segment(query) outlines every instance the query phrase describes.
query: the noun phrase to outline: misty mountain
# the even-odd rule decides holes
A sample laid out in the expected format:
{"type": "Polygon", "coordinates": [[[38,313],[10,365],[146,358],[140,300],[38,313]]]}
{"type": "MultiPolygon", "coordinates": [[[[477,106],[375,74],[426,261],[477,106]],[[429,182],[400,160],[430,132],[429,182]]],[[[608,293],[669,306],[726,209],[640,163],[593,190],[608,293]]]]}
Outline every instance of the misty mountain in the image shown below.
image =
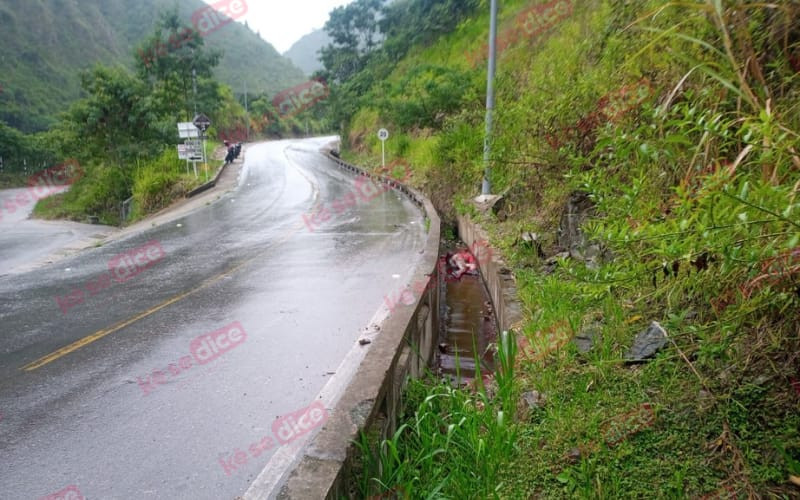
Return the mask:
{"type": "MultiPolygon", "coordinates": [[[[44,129],[53,123],[56,115],[81,96],[79,73],[99,63],[134,68],[134,49],[152,32],[161,13],[176,7],[187,25],[191,25],[193,13],[208,7],[202,0],[7,0],[0,0],[0,78],[0,119],[21,130],[30,132],[44,129]]],[[[237,22],[231,22],[209,31],[205,39],[206,47],[224,52],[216,74],[219,80],[232,86],[237,94],[242,93],[245,81],[249,92],[275,94],[304,80],[304,73],[247,27],[237,22]]]]}
{"type": "Polygon", "coordinates": [[[284,53],[284,56],[288,58],[307,75],[311,75],[314,72],[323,68],[322,64],[319,60],[319,56],[318,52],[321,48],[330,44],[332,40],[323,29],[317,29],[296,41],[289,50],[284,53]]]}

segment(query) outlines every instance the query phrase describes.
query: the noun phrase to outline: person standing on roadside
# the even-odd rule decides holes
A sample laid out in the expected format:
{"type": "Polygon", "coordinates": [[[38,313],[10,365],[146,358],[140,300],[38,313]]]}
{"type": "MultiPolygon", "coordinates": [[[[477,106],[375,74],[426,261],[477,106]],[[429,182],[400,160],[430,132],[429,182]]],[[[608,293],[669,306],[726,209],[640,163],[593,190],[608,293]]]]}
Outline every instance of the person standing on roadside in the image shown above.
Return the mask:
{"type": "Polygon", "coordinates": [[[225,163],[226,165],[233,162],[235,156],[234,147],[226,140],[224,142],[227,152],[225,159],[225,163]]]}

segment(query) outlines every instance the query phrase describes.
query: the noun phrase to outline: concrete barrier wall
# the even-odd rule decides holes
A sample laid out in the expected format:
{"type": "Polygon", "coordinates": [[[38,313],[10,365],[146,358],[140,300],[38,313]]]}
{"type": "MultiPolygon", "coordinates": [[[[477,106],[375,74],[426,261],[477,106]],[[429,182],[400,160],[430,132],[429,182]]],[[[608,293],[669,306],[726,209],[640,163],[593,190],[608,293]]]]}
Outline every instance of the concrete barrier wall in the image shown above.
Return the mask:
{"type": "MultiPolygon", "coordinates": [[[[213,179],[199,186],[185,195],[186,198],[189,198],[201,193],[215,186],[228,164],[224,162],[218,169],[213,179]]],[[[242,155],[245,153],[243,146],[242,155]]],[[[244,160],[244,156],[242,156],[242,163],[244,160]]]]}
{"type": "Polygon", "coordinates": [[[391,315],[381,326],[381,334],[377,336],[338,403],[331,409],[329,419],[309,444],[278,495],[282,499],[350,498],[354,490],[350,482],[351,461],[357,451],[352,443],[358,440],[360,431],[379,433],[382,439],[390,437],[396,431],[397,417],[402,411],[402,394],[408,377],[416,378],[424,373],[432,359],[439,333],[439,279],[437,267],[440,236],[440,219],[430,201],[418,192],[391,179],[373,175],[334,156],[327,155],[338,167],[359,175],[366,175],[378,182],[386,183],[405,195],[421,208],[429,221],[428,238],[421,258],[411,278],[411,283],[430,281],[424,292],[415,294],[416,301],[411,305],[399,304],[391,315]]]}

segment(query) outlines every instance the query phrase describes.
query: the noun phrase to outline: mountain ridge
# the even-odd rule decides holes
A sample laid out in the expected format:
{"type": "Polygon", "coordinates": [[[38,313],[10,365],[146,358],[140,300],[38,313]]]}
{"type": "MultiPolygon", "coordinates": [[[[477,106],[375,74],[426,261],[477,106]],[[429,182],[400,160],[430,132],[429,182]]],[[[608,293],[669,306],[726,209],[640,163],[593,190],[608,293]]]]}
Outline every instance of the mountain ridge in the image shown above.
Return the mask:
{"type": "MultiPolygon", "coordinates": [[[[188,0],[178,3],[171,0],[141,0],[134,4],[121,0],[60,0],[56,2],[30,2],[23,0],[0,0],[0,23],[5,27],[0,33],[0,42],[6,49],[0,57],[0,120],[22,131],[31,132],[43,130],[53,124],[58,113],[67,109],[70,103],[81,97],[80,72],[89,69],[96,64],[121,65],[129,69],[134,68],[136,47],[152,33],[160,14],[176,8],[182,21],[190,25],[194,13],[209,6],[200,0],[188,0]]],[[[205,36],[206,47],[224,52],[215,74],[219,80],[233,87],[236,93],[242,93],[246,81],[249,93],[273,95],[305,80],[303,72],[244,24],[231,22],[205,36]]]]}
{"type": "Polygon", "coordinates": [[[333,41],[323,29],[316,29],[311,32],[298,39],[283,55],[288,58],[307,75],[312,75],[315,71],[322,70],[324,66],[319,59],[318,51],[333,41]]]}

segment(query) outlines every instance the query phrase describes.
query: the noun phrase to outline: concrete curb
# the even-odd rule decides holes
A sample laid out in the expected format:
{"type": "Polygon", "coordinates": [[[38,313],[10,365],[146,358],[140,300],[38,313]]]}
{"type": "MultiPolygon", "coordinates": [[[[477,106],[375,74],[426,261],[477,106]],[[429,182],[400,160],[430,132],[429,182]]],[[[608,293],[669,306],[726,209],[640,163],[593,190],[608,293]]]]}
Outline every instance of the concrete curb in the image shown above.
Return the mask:
{"type": "MultiPolygon", "coordinates": [[[[201,193],[215,186],[228,164],[224,163],[218,170],[213,178],[213,179],[189,192],[184,197],[189,198],[201,193]]],[[[244,154],[244,147],[242,150],[242,155],[244,154]]],[[[244,156],[242,156],[242,162],[244,161],[244,156]]]]}
{"type": "MultiPolygon", "coordinates": [[[[380,332],[370,344],[363,360],[335,406],[329,409],[329,419],[303,450],[299,461],[290,473],[276,498],[284,499],[351,498],[350,470],[355,452],[353,443],[362,431],[379,433],[382,439],[390,437],[396,430],[398,416],[402,410],[401,396],[408,377],[418,378],[424,374],[432,358],[438,337],[439,286],[427,286],[414,303],[397,308],[380,326],[380,332]]],[[[411,282],[439,281],[437,266],[440,236],[440,219],[431,202],[420,193],[392,179],[371,174],[328,153],[328,158],[340,168],[385,184],[402,193],[422,209],[429,221],[428,238],[419,263],[412,273],[411,282]]],[[[245,499],[269,498],[277,493],[271,491],[254,491],[251,487],[245,499]]]]}

